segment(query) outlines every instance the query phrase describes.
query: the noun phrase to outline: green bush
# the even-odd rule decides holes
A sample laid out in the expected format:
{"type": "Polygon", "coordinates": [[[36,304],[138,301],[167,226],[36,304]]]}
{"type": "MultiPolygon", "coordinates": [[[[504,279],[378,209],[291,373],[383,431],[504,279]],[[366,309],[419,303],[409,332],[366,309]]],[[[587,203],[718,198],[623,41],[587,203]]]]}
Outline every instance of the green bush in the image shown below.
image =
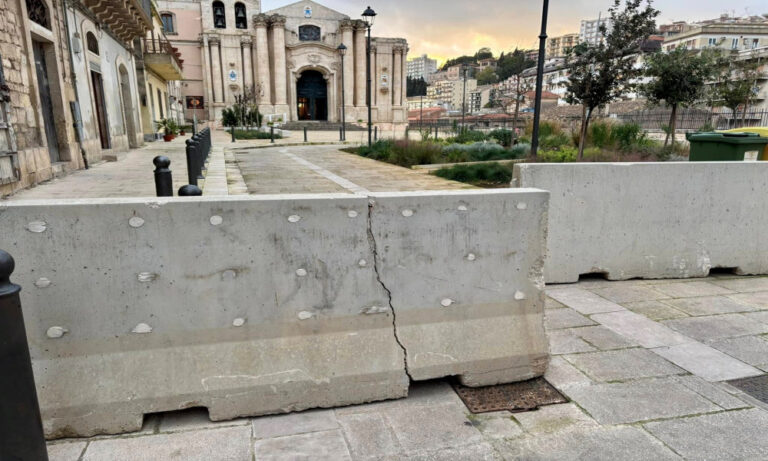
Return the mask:
{"type": "Polygon", "coordinates": [[[563,147],[558,150],[544,150],[538,153],[538,160],[545,163],[559,163],[576,162],[578,155],[578,149],[574,147],[563,147]]]}
{"type": "Polygon", "coordinates": [[[510,149],[511,154],[511,158],[515,159],[527,157],[531,152],[531,145],[527,143],[519,143],[510,149]]]}
{"type": "MultiPolygon", "coordinates": [[[[539,134],[540,138],[549,136],[558,135],[562,133],[562,128],[560,124],[556,122],[544,120],[540,122],[539,129],[539,134]]],[[[526,130],[525,131],[526,135],[531,136],[533,132],[533,122],[529,121],[526,126],[526,130]]]]}
{"type": "Polygon", "coordinates": [[[371,147],[364,145],[355,149],[349,149],[353,152],[361,156],[381,161],[389,161],[394,146],[394,142],[390,140],[380,140],[374,143],[373,143],[371,147]]]}
{"type": "Polygon", "coordinates": [[[415,142],[396,141],[393,145],[391,154],[388,162],[405,167],[410,167],[415,165],[432,164],[440,162],[442,151],[442,147],[438,144],[427,142],[415,142]]]}
{"type": "Polygon", "coordinates": [[[489,137],[495,140],[504,147],[508,147],[512,145],[513,139],[513,133],[511,130],[503,129],[495,129],[489,133],[489,137]]]}
{"type": "Polygon", "coordinates": [[[540,136],[539,141],[540,147],[545,150],[552,150],[564,148],[568,148],[572,147],[571,140],[567,134],[561,132],[556,134],[551,134],[543,136],[540,136]]]}
{"type": "Polygon", "coordinates": [[[484,133],[479,131],[469,130],[465,130],[454,137],[448,138],[448,143],[466,144],[486,141],[489,140],[489,136],[484,133]]]}
{"type": "Polygon", "coordinates": [[[448,162],[455,163],[465,161],[483,161],[505,159],[510,158],[510,153],[500,145],[493,143],[478,142],[471,144],[453,144],[443,148],[443,152],[448,162]]]}
{"type": "MultiPolygon", "coordinates": [[[[271,134],[267,132],[263,132],[254,130],[235,130],[235,138],[245,140],[258,140],[271,139],[271,134]]],[[[278,133],[274,134],[275,139],[282,139],[282,135],[278,133]]]]}
{"type": "Polygon", "coordinates": [[[609,122],[603,121],[594,121],[589,127],[588,139],[590,140],[592,145],[602,148],[610,147],[611,142],[612,126],[609,122]]]}
{"type": "Polygon", "coordinates": [[[444,168],[433,173],[437,176],[447,179],[471,184],[479,186],[492,187],[508,187],[512,179],[513,169],[512,165],[504,165],[497,163],[491,163],[487,164],[465,165],[458,165],[448,168],[444,168]]]}
{"type": "Polygon", "coordinates": [[[614,125],[611,130],[611,142],[622,151],[628,151],[637,146],[642,146],[647,141],[645,133],[639,124],[633,123],[622,124],[614,125]]]}

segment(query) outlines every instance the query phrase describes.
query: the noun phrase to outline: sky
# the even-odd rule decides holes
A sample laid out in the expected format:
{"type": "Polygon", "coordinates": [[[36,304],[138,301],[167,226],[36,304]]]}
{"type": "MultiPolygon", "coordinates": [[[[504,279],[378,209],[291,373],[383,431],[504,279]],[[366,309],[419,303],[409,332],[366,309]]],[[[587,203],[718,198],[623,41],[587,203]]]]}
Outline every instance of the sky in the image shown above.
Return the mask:
{"type": "MultiPolygon", "coordinates": [[[[480,47],[490,47],[496,54],[516,48],[537,48],[543,0],[363,0],[363,2],[350,0],[318,0],[319,3],[357,19],[368,4],[378,13],[373,31],[374,36],[407,38],[410,49],[409,56],[414,57],[425,53],[441,61],[464,54],[474,54],[480,47]]],[[[692,21],[714,18],[726,13],[742,16],[746,13],[755,15],[768,13],[768,3],[762,0],[654,0],[654,7],[662,11],[658,23],[682,20],[692,21]]],[[[550,0],[550,8],[548,32],[549,36],[578,33],[581,19],[596,19],[601,12],[605,15],[613,0],[550,0]]],[[[262,0],[262,10],[266,11],[295,2],[290,0],[262,0]]]]}

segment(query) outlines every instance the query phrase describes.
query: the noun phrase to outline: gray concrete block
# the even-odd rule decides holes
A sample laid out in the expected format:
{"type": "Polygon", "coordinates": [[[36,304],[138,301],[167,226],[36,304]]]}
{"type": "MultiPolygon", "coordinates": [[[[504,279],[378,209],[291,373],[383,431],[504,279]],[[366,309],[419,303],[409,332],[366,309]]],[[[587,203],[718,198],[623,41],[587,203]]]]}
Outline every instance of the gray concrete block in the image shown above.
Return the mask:
{"type": "Polygon", "coordinates": [[[658,419],[686,416],[721,410],[721,408],[697,393],[678,383],[672,378],[659,378],[625,383],[607,384],[599,384],[583,387],[573,387],[568,389],[568,395],[601,424],[625,424],[658,419]]]}
{"type": "Polygon", "coordinates": [[[599,460],[646,461],[650,459],[657,460],[680,460],[677,455],[640,428],[630,427],[611,427],[597,429],[568,431],[536,437],[496,442],[497,451],[503,454],[505,460],[548,460],[552,461],[571,460],[599,460]]]}
{"type": "Polygon", "coordinates": [[[618,350],[569,355],[564,358],[595,381],[604,382],[624,381],[633,379],[674,375],[687,373],[685,371],[650,351],[643,349],[624,349],[618,350]]]}
{"type": "Polygon", "coordinates": [[[263,439],[277,437],[332,430],[340,428],[334,410],[311,410],[309,411],[289,414],[255,418],[252,421],[253,433],[253,437],[257,439],[263,439]]]}
{"type": "Polygon", "coordinates": [[[694,317],[665,321],[661,323],[687,336],[702,341],[712,341],[732,337],[762,334],[768,333],[768,325],[761,323],[749,318],[745,315],[739,314],[726,314],[721,315],[702,317],[694,317]]]}
{"type": "Polygon", "coordinates": [[[209,461],[213,459],[224,461],[240,461],[252,459],[253,455],[250,436],[251,432],[250,427],[243,426],[199,431],[192,431],[150,436],[127,437],[97,440],[89,443],[82,461],[112,461],[117,460],[134,461],[176,460],[193,461],[209,461]]]}
{"type": "Polygon", "coordinates": [[[341,430],[332,430],[277,438],[258,440],[254,443],[254,449],[255,459],[267,461],[300,460],[305,461],[314,460],[343,461],[352,459],[343,436],[341,430]]]}
{"type": "Polygon", "coordinates": [[[741,274],[768,274],[768,242],[755,237],[759,230],[768,228],[768,205],[754,190],[768,190],[768,164],[755,165],[742,162],[697,163],[692,162],[666,163],[613,164],[603,163],[567,164],[515,164],[513,186],[532,187],[551,191],[549,250],[545,271],[548,284],[577,282],[580,274],[601,273],[613,281],[635,278],[686,278],[707,276],[713,267],[735,268],[741,274]],[[716,185],[722,181],[730,185],[726,192],[716,185]]]}
{"type": "Polygon", "coordinates": [[[543,375],[548,361],[547,341],[543,326],[543,263],[546,235],[548,194],[541,190],[498,191],[455,191],[372,194],[371,236],[376,245],[378,273],[382,284],[391,294],[391,304],[396,317],[396,335],[406,354],[407,371],[414,380],[425,380],[456,374],[464,385],[480,386],[524,380],[543,375]]]}
{"type": "Polygon", "coordinates": [[[593,326],[597,323],[569,308],[565,309],[549,309],[545,311],[545,327],[547,331],[566,329],[585,326],[593,326]]]}
{"type": "Polygon", "coordinates": [[[674,346],[657,348],[652,350],[671,362],[708,381],[723,381],[760,375],[762,372],[709,346],[699,343],[691,343],[674,346]]]}
{"type": "Polygon", "coordinates": [[[711,297],[700,297],[692,298],[672,299],[665,302],[679,310],[693,316],[703,316],[754,311],[754,308],[722,296],[713,296],[711,297]]]}
{"type": "Polygon", "coordinates": [[[768,440],[763,432],[768,425],[768,412],[756,409],[726,412],[712,415],[705,415],[684,419],[647,423],[644,428],[687,459],[706,460],[739,459],[768,459],[768,440]]]}

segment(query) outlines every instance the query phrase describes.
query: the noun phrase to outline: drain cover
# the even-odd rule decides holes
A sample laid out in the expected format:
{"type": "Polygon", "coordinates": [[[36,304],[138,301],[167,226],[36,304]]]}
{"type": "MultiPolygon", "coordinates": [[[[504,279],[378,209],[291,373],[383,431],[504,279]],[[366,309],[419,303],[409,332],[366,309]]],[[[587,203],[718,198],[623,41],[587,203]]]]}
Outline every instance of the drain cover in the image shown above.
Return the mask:
{"type": "Polygon", "coordinates": [[[513,412],[531,411],[543,406],[567,402],[567,399],[546,381],[542,377],[537,379],[516,383],[477,388],[466,387],[454,382],[454,389],[465,404],[472,413],[483,413],[506,410],[513,412]]]}
{"type": "Polygon", "coordinates": [[[729,384],[737,388],[756,399],[768,404],[768,375],[763,375],[755,377],[728,381],[729,384]]]}

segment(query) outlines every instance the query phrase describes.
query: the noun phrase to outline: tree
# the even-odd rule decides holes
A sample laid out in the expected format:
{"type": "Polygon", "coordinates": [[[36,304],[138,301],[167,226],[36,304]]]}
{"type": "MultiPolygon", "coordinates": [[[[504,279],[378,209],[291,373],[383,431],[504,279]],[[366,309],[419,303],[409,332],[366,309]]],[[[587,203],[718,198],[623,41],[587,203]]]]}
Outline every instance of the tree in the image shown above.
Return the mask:
{"type": "MultiPolygon", "coordinates": [[[[717,65],[712,53],[706,52],[698,53],[681,47],[667,53],[659,52],[648,55],[646,59],[645,74],[652,80],[641,86],[640,91],[652,104],[659,104],[664,103],[671,108],[670,129],[673,148],[675,143],[677,113],[679,106],[687,106],[702,100],[705,96],[706,83],[713,78],[717,70],[717,65]]],[[[665,141],[665,147],[669,139],[669,135],[665,141]]]]}
{"type": "Polygon", "coordinates": [[[633,80],[641,71],[635,67],[635,54],[639,53],[640,46],[656,29],[655,18],[659,15],[659,11],[653,8],[650,0],[626,0],[622,10],[621,0],[614,0],[614,4],[609,10],[613,25],[610,34],[604,24],[600,26],[600,32],[605,39],[596,44],[581,43],[569,50],[566,59],[570,74],[566,83],[566,100],[571,104],[579,104],[583,106],[583,114],[578,159],[582,160],[589,123],[594,110],[619,98],[633,86],[633,80]]]}
{"type": "Polygon", "coordinates": [[[476,75],[478,85],[486,85],[495,83],[499,81],[499,78],[495,70],[491,67],[487,67],[476,75]]]}
{"type": "Polygon", "coordinates": [[[535,62],[526,57],[526,53],[521,50],[517,49],[512,53],[505,55],[503,52],[500,57],[497,66],[497,74],[500,80],[506,80],[515,75],[519,75],[525,70],[534,66],[535,62]]]}
{"type": "Polygon", "coordinates": [[[446,70],[450,67],[457,65],[467,64],[471,65],[477,63],[475,56],[461,56],[461,57],[450,59],[442,66],[441,70],[446,70]]]}
{"type": "Polygon", "coordinates": [[[755,93],[756,82],[759,77],[759,61],[755,59],[740,60],[732,59],[720,59],[720,66],[719,77],[714,89],[715,98],[733,112],[734,126],[738,117],[737,113],[740,106],[744,105],[744,118],[745,120],[749,104],[755,93]]]}
{"type": "Polygon", "coordinates": [[[478,61],[484,59],[494,58],[493,57],[493,53],[490,48],[486,47],[482,47],[475,55],[475,60],[478,61]]]}
{"type": "Polygon", "coordinates": [[[427,83],[422,77],[415,78],[407,77],[407,97],[427,96],[427,83]]]}

